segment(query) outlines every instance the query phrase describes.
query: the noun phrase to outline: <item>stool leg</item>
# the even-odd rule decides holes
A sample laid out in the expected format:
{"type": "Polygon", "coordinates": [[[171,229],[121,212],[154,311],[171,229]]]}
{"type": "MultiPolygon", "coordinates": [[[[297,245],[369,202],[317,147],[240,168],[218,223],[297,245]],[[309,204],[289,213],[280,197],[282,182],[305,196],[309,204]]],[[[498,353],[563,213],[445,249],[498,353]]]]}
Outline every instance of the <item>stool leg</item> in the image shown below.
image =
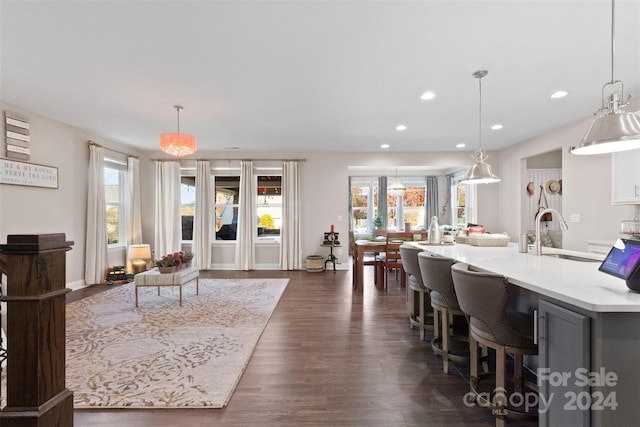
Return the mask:
{"type": "MultiPolygon", "coordinates": [[[[440,324],[441,310],[438,308],[432,306],[433,308],[434,315],[433,320],[434,324],[433,329],[433,342],[437,344],[440,337],[440,324]]],[[[434,354],[438,354],[435,351],[434,349],[434,354]]]]}
{"type": "Polygon", "coordinates": [[[135,286],[135,307],[138,307],[138,286],[135,286]]]}
{"type": "Polygon", "coordinates": [[[472,390],[478,387],[478,344],[476,340],[470,334],[469,336],[470,360],[470,374],[471,378],[470,378],[472,390]]]}
{"type": "Polygon", "coordinates": [[[196,295],[199,295],[199,278],[196,278],[196,295]]]}
{"type": "Polygon", "coordinates": [[[182,306],[182,285],[180,285],[179,288],[179,305],[182,306]]]}
{"type": "Polygon", "coordinates": [[[505,424],[504,414],[506,405],[505,373],[505,354],[504,347],[501,346],[496,349],[496,388],[495,401],[496,427],[503,427],[505,424]]]}
{"type": "Polygon", "coordinates": [[[449,315],[448,311],[445,307],[442,311],[442,345],[443,367],[444,373],[449,374],[449,359],[448,355],[449,351],[449,326],[450,328],[449,315]]]}
{"type": "Polygon", "coordinates": [[[424,291],[422,290],[418,292],[419,299],[420,297],[419,304],[419,314],[420,318],[419,323],[420,341],[424,340],[425,336],[425,312],[424,295],[424,291]]]}

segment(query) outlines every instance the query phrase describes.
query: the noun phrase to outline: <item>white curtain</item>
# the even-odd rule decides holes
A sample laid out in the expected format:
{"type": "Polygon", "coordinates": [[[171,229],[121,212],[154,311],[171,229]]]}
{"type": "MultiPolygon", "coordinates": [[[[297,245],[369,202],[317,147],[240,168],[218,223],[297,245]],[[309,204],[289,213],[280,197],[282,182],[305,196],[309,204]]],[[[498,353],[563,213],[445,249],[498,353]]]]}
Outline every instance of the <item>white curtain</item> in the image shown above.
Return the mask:
{"type": "Polygon", "coordinates": [[[295,161],[284,161],[283,166],[282,189],[282,220],[281,235],[280,258],[280,265],[282,270],[297,270],[302,269],[301,241],[300,190],[299,163],[295,161]]]}
{"type": "Polygon", "coordinates": [[[85,243],[85,283],[89,285],[101,283],[105,277],[105,273],[108,268],[108,253],[105,188],[104,177],[104,148],[94,145],[90,145],[88,179],[87,210],[86,236],[85,243]]]}
{"type": "Polygon", "coordinates": [[[254,245],[257,228],[257,214],[255,200],[257,194],[255,181],[253,175],[253,162],[249,161],[242,161],[241,164],[239,209],[238,218],[236,241],[235,263],[236,269],[243,270],[250,270],[254,268],[255,264],[255,249],[254,245]]]}
{"type": "Polygon", "coordinates": [[[213,223],[213,214],[212,210],[214,192],[212,183],[210,161],[196,161],[196,186],[195,209],[193,239],[193,253],[194,251],[193,265],[201,269],[206,269],[210,268],[211,258],[211,242],[213,223]]]}
{"type": "Polygon", "coordinates": [[[140,182],[139,159],[132,157],[128,157],[127,174],[128,181],[125,190],[125,221],[128,245],[135,244],[142,244],[141,208],[140,201],[141,192],[140,191],[140,182]]]}
{"type": "Polygon", "coordinates": [[[176,161],[158,161],[155,166],[155,219],[154,244],[155,258],[158,259],[164,255],[181,250],[181,227],[180,204],[180,164],[176,161]]]}

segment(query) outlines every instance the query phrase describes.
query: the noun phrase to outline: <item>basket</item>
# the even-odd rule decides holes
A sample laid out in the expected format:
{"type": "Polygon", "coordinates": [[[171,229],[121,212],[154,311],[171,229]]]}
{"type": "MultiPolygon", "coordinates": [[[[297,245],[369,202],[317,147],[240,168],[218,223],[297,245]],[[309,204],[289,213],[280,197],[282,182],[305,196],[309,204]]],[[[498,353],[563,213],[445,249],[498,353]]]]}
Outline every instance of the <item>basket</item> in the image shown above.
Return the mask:
{"type": "Polygon", "coordinates": [[[508,235],[504,234],[491,234],[477,233],[473,233],[468,236],[468,240],[469,244],[473,246],[492,247],[500,247],[507,246],[510,240],[508,235]]]}
{"type": "Polygon", "coordinates": [[[468,244],[469,242],[468,236],[455,236],[455,238],[454,238],[456,243],[468,244]]]}
{"type": "Polygon", "coordinates": [[[306,257],[306,268],[307,272],[323,272],[325,266],[324,262],[324,258],[320,255],[311,255],[306,257]]]}

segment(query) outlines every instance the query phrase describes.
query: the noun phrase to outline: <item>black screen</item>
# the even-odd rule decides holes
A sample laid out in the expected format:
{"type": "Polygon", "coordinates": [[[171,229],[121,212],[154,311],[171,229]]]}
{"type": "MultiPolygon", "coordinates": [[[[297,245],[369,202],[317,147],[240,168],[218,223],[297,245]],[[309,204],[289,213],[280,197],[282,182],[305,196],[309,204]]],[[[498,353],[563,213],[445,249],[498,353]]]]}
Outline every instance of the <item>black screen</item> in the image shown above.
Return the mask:
{"type": "Polygon", "coordinates": [[[607,256],[600,266],[598,270],[626,280],[633,274],[638,266],[638,262],[640,259],[640,241],[621,239],[622,245],[617,244],[612,248],[607,256]]]}

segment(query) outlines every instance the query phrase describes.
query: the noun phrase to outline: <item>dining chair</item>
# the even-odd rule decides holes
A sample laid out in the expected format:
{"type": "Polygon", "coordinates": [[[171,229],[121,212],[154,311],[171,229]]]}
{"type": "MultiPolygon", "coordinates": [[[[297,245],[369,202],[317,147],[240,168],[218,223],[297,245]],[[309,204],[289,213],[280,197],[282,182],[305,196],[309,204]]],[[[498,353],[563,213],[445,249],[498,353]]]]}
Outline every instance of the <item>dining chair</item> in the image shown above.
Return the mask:
{"type": "MultiPolygon", "coordinates": [[[[363,266],[374,266],[374,284],[378,285],[379,279],[382,275],[381,272],[383,267],[383,263],[377,252],[370,254],[365,254],[363,260],[363,266]]],[[[357,269],[357,258],[358,252],[353,231],[349,231],[349,239],[350,249],[352,256],[352,267],[353,283],[357,282],[356,281],[357,269]]]]}
{"type": "Polygon", "coordinates": [[[383,255],[384,279],[383,289],[388,289],[388,284],[389,272],[393,271],[397,281],[398,273],[400,276],[400,282],[402,287],[406,287],[406,277],[401,258],[400,247],[406,241],[413,241],[413,233],[409,232],[387,232],[386,237],[385,253],[383,255]]]}

